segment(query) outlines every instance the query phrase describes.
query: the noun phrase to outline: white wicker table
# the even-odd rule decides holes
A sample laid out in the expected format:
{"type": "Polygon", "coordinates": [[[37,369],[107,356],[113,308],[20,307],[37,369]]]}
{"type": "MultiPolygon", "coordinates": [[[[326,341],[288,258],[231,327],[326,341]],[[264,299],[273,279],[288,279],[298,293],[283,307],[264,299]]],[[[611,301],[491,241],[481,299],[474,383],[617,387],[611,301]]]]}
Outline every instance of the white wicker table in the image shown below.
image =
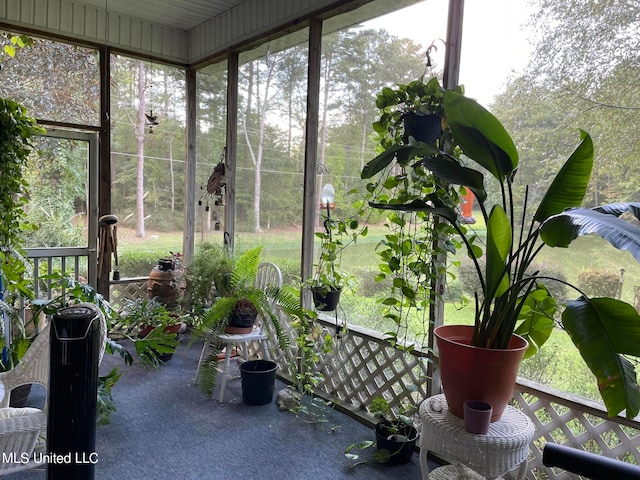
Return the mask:
{"type": "Polygon", "coordinates": [[[534,435],[534,426],[526,415],[513,407],[507,406],[500,420],[492,423],[486,436],[468,433],[464,427],[464,420],[450,413],[444,395],[440,394],[426,399],[420,406],[419,413],[422,424],[422,430],[420,438],[420,458],[423,480],[429,480],[427,460],[428,451],[439,453],[448,461],[461,463],[487,478],[495,479],[519,466],[518,480],[523,480],[527,470],[527,459],[529,452],[529,445],[534,435]],[[432,404],[437,405],[439,401],[440,411],[432,409],[432,404]]]}

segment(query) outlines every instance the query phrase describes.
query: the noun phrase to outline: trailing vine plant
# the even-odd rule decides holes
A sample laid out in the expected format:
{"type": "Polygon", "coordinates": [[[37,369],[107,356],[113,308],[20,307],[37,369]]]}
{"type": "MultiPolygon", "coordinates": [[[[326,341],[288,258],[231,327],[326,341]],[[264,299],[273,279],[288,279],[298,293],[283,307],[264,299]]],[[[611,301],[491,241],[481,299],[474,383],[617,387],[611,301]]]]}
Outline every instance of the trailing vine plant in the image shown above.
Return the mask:
{"type": "MultiPolygon", "coordinates": [[[[433,261],[439,255],[443,259],[445,251],[454,252],[455,248],[451,226],[426,212],[386,210],[385,226],[387,231],[377,248],[377,253],[381,261],[376,281],[391,280],[389,293],[381,300],[383,317],[392,321],[395,328],[387,332],[386,336],[396,348],[410,350],[418,339],[426,339],[429,331],[430,305],[439,292],[435,291],[436,278],[446,273],[445,261],[433,261]]],[[[394,88],[386,87],[377,95],[376,104],[380,111],[380,117],[373,125],[378,144],[376,148],[377,152],[393,151],[402,146],[415,143],[423,138],[414,138],[424,134],[417,125],[423,120],[430,120],[435,131],[426,135],[441,150],[454,155],[456,151],[444,114],[443,100],[444,90],[435,77],[426,82],[422,79],[394,88]]],[[[422,166],[412,165],[407,156],[400,158],[396,167],[387,171],[385,177],[367,185],[367,198],[370,203],[383,204],[408,204],[426,196],[435,195],[445,203],[455,208],[460,200],[458,192],[422,166]]]]}

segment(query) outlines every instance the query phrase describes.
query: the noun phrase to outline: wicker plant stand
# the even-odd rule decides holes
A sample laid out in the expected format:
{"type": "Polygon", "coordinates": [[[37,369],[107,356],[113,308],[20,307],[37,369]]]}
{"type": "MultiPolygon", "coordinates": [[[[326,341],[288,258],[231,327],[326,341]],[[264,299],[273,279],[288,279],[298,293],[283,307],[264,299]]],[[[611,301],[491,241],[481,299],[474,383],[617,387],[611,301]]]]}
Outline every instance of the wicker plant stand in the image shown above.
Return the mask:
{"type": "MultiPolygon", "coordinates": [[[[449,412],[445,397],[441,394],[427,399],[421,404],[419,412],[422,423],[422,431],[420,441],[420,458],[423,480],[430,479],[427,463],[428,450],[439,454],[448,461],[465,465],[486,478],[495,479],[506,473],[519,467],[517,480],[523,480],[527,470],[527,459],[529,452],[529,445],[534,435],[534,426],[526,415],[513,407],[507,406],[500,420],[492,423],[486,436],[467,433],[464,428],[464,421],[449,412]]],[[[441,477],[434,472],[432,480],[441,477]]]]}

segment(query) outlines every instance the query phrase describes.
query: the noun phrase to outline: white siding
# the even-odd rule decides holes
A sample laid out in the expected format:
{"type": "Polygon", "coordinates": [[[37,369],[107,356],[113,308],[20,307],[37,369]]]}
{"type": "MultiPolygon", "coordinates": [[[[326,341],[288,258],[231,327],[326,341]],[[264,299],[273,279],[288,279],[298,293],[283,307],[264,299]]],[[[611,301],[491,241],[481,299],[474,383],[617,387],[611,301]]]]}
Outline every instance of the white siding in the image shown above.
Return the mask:
{"type": "Polygon", "coordinates": [[[189,32],[189,62],[193,63],[221,52],[239,43],[259,37],[268,32],[304,18],[322,9],[337,4],[336,0],[246,0],[245,2],[202,24],[189,32]]]}
{"type": "MultiPolygon", "coordinates": [[[[105,44],[105,9],[69,0],[0,0],[0,22],[67,36],[86,42],[97,44],[105,44]]],[[[108,20],[109,45],[131,52],[156,56],[171,61],[183,63],[188,62],[187,49],[187,32],[182,31],[161,25],[153,24],[144,20],[110,12],[108,20]]]]}

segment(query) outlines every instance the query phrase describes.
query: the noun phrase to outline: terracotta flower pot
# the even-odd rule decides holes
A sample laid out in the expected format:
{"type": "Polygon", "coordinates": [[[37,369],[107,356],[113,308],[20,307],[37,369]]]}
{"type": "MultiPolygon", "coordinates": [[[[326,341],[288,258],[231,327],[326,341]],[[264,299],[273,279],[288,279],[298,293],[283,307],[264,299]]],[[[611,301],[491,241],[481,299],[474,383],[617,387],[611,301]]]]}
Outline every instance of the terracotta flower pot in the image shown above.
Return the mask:
{"type": "Polygon", "coordinates": [[[457,416],[463,418],[465,400],[480,400],[491,404],[493,411],[491,422],[499,420],[506,406],[512,397],[520,363],[528,346],[528,341],[514,333],[508,349],[489,349],[470,346],[474,326],[450,325],[438,326],[434,331],[438,348],[442,386],[450,411],[457,416]]]}

